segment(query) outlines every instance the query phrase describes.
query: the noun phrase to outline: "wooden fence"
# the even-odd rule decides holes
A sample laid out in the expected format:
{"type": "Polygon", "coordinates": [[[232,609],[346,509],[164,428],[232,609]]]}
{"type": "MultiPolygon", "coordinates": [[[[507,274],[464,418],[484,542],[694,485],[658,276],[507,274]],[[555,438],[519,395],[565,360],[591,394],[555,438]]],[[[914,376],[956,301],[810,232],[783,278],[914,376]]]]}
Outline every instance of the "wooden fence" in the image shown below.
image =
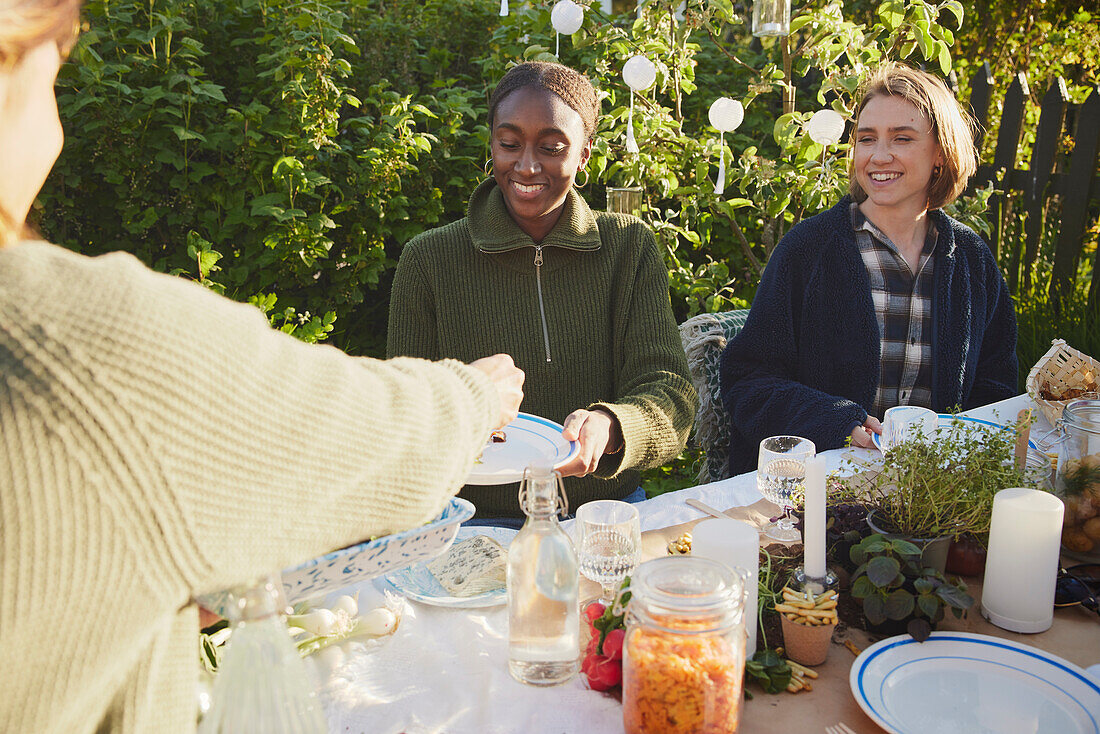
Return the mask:
{"type": "MultiPolygon", "coordinates": [[[[1007,263],[1009,286],[1014,293],[1020,285],[1021,273],[1025,289],[1031,285],[1031,272],[1040,252],[1040,244],[1049,219],[1060,223],[1054,238],[1053,261],[1049,292],[1056,302],[1072,292],[1079,262],[1085,247],[1086,231],[1100,201],[1100,179],[1097,175],[1100,143],[1100,87],[1094,87],[1084,103],[1070,103],[1064,80],[1056,78],[1042,99],[1032,154],[1028,170],[1014,168],[1030,95],[1026,76],[1019,72],[1006,93],[992,163],[982,163],[974,180],[979,187],[991,182],[1005,194],[991,197],[989,214],[993,228],[990,244],[1000,263],[1007,263]],[[1005,241],[1008,218],[1024,215],[1024,237],[1005,241]]],[[[982,144],[988,118],[993,78],[987,62],[971,81],[970,108],[980,126],[978,145],[982,144]]],[[[1100,302],[1100,246],[1094,255],[1089,305],[1095,309],[1100,302]]]]}

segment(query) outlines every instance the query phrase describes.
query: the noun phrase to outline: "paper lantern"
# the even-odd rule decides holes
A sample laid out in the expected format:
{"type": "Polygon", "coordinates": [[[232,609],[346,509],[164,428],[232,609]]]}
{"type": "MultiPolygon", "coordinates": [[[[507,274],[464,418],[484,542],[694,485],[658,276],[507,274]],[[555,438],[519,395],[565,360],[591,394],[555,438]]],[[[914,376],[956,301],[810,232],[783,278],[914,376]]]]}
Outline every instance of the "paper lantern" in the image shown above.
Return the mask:
{"type": "Polygon", "coordinates": [[[708,117],[712,125],[721,132],[732,132],[740,125],[744,118],[744,107],[739,101],[726,97],[720,97],[713,102],[709,109],[708,117]]]}
{"type": "Polygon", "coordinates": [[[551,12],[551,22],[556,32],[555,41],[555,56],[560,57],[560,34],[571,35],[579,30],[583,23],[584,14],[583,8],[571,0],[560,0],[554,6],[551,12]]]}
{"type": "Polygon", "coordinates": [[[631,89],[637,92],[644,91],[653,85],[656,79],[656,68],[650,60],[642,55],[634,55],[623,65],[623,79],[631,89]]]}
{"type": "Polygon", "coordinates": [[[551,22],[556,32],[560,34],[571,35],[579,30],[583,23],[584,15],[583,8],[572,0],[561,0],[554,5],[551,14],[551,22]]]}
{"type": "Polygon", "coordinates": [[[814,113],[806,126],[807,132],[813,141],[823,146],[836,145],[843,135],[845,124],[844,118],[838,113],[831,109],[824,109],[814,113]]]}
{"type": "Polygon", "coordinates": [[[741,102],[727,97],[720,97],[713,102],[709,109],[708,116],[712,125],[720,131],[720,164],[718,177],[715,187],[715,193],[720,194],[724,191],[725,185],[726,171],[724,157],[724,133],[733,131],[742,123],[744,116],[744,108],[741,102]]]}
{"type": "MultiPolygon", "coordinates": [[[[627,60],[623,68],[623,79],[633,92],[641,92],[652,86],[656,79],[656,68],[650,60],[642,55],[636,55],[627,60]]],[[[626,142],[626,149],[628,153],[638,153],[640,149],[636,141],[632,124],[634,101],[633,93],[630,96],[630,107],[628,115],[626,142]]]]}
{"type": "Polygon", "coordinates": [[[501,3],[499,13],[499,17],[505,17],[509,15],[509,9],[508,0],[501,0],[501,3]]]}

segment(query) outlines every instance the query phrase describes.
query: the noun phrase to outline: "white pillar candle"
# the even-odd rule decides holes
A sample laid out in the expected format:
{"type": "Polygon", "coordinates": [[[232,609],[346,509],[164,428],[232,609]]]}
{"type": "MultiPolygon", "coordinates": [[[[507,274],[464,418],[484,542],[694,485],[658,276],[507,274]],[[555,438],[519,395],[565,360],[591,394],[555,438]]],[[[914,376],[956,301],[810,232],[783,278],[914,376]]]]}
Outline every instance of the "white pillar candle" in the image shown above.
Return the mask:
{"type": "Polygon", "coordinates": [[[746,656],[749,660],[756,651],[759,563],[759,532],[753,525],[732,519],[708,519],[697,524],[692,532],[692,555],[717,561],[746,573],[746,597],[744,615],[747,637],[746,656]]]}
{"type": "Polygon", "coordinates": [[[825,457],[815,456],[805,461],[805,492],[803,537],[804,543],[804,555],[803,568],[805,576],[811,579],[823,579],[826,575],[826,543],[825,536],[826,514],[826,466],[825,457]]]}
{"type": "Polygon", "coordinates": [[[1052,494],[1034,489],[1008,488],[998,492],[994,499],[981,605],[982,615],[998,626],[1015,632],[1028,633],[1042,632],[1051,626],[1060,548],[1060,541],[1064,510],[1063,502],[1052,494]]]}

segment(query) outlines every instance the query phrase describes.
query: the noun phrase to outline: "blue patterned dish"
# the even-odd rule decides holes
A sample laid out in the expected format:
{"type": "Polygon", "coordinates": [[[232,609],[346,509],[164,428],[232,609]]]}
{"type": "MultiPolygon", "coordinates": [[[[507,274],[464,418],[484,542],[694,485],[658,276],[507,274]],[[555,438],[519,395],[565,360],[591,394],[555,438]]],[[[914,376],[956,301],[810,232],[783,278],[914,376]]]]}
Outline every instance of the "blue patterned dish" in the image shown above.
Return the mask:
{"type": "MultiPolygon", "coordinates": [[[[472,517],[476,511],[473,504],[466,500],[454,497],[437,518],[428,524],[334,551],[291,568],[283,570],[281,575],[287,600],[290,604],[380,576],[440,555],[450,547],[462,522],[472,517]]],[[[197,600],[204,607],[225,616],[228,591],[201,597],[197,600]]]]}
{"type": "MultiPolygon", "coordinates": [[[[1008,426],[990,421],[963,415],[942,414],[938,414],[940,431],[951,432],[959,430],[966,430],[981,431],[990,427],[1008,431],[1014,430],[1013,426],[1008,426]]],[[[875,447],[881,450],[881,435],[872,433],[871,439],[875,447]]],[[[1028,445],[1031,450],[1040,451],[1034,441],[1029,440],[1028,445]]]]}

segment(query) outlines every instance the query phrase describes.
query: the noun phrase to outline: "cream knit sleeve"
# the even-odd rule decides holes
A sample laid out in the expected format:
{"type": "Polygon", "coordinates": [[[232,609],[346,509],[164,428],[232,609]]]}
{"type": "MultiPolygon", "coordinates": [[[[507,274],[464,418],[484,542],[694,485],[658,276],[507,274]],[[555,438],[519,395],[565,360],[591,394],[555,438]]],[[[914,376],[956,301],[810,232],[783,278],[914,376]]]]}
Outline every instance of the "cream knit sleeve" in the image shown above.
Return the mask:
{"type": "Polygon", "coordinates": [[[166,577],[182,577],[192,594],[216,590],[259,573],[278,569],[367,537],[408,528],[431,519],[458,490],[489,430],[498,399],[490,381],[479,371],[456,362],[434,363],[412,359],[385,361],[350,357],[332,347],[306,345],[269,327],[257,309],[219,297],[192,283],[154,273],[126,254],[87,259],[59,251],[50,255],[36,277],[66,285],[28,308],[28,320],[44,319],[51,324],[37,359],[63,377],[65,396],[90,417],[101,451],[112,455],[103,463],[118,470],[112,481],[132,487],[123,495],[133,502],[151,551],[163,553],[166,577]]]}

